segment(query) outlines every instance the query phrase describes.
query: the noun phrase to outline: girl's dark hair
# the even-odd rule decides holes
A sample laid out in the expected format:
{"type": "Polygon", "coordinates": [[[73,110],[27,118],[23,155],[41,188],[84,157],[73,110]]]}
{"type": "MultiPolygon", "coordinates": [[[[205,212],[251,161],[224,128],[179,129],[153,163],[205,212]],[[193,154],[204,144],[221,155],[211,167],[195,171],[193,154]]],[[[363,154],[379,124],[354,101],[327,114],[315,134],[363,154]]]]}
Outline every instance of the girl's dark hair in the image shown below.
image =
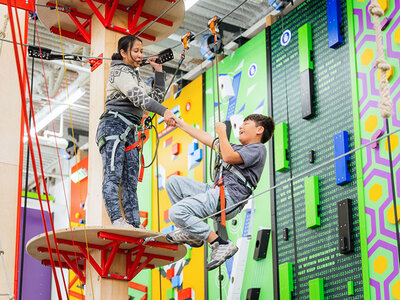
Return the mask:
{"type": "Polygon", "coordinates": [[[131,55],[131,49],[133,45],[136,40],[140,41],[142,44],[142,40],[138,37],[133,35],[126,35],[128,36],[124,36],[118,40],[118,51],[112,55],[112,60],[122,60],[123,58],[121,54],[120,53],[121,50],[123,50],[129,55],[131,55]]]}

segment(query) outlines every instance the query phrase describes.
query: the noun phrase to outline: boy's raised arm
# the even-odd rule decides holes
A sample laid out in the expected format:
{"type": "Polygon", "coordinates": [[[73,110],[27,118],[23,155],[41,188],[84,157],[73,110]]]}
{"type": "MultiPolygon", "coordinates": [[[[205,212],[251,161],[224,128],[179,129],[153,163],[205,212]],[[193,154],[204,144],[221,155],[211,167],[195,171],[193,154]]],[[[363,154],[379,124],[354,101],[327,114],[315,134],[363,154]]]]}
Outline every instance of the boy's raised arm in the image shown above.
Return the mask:
{"type": "Polygon", "coordinates": [[[200,129],[194,127],[186,123],[182,120],[180,119],[176,119],[177,126],[194,138],[198,140],[200,142],[209,147],[211,147],[214,139],[214,137],[208,133],[200,129]]]}

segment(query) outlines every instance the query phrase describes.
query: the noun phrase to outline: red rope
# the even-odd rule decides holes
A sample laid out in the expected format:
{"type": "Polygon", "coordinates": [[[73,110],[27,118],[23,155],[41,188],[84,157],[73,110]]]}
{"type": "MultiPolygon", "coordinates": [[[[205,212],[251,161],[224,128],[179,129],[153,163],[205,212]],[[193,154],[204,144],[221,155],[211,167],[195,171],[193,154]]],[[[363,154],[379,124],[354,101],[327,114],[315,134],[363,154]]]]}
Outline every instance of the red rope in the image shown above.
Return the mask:
{"type": "MultiPolygon", "coordinates": [[[[49,217],[50,222],[53,233],[53,237],[57,255],[60,270],[62,270],[62,264],[56,238],[55,229],[50,207],[50,202],[48,194],[47,185],[45,179],[42,159],[40,147],[37,134],[35,130],[35,135],[38,153],[41,173],[46,197],[49,217]]],[[[17,22],[20,40],[21,41],[20,45],[23,58],[23,69],[25,77],[28,78],[27,63],[26,56],[22,42],[21,30],[20,26],[19,17],[17,12],[16,4],[14,7],[16,15],[17,22]]],[[[33,103],[29,81],[27,81],[27,85],[30,103],[30,106],[33,124],[35,129],[36,127],[35,117],[34,112],[33,103]]],[[[65,278],[64,276],[64,272],[61,271],[65,292],[68,298],[68,291],[65,278]]],[[[41,201],[40,187],[37,188],[39,196],[39,201],[41,201]]],[[[27,134],[30,135],[30,131],[27,130],[27,134]]]]}
{"type": "MultiPolygon", "coordinates": [[[[20,249],[20,242],[21,220],[21,205],[22,185],[23,163],[23,155],[24,149],[23,144],[24,128],[23,117],[21,113],[20,136],[20,151],[19,158],[18,181],[18,193],[17,200],[18,198],[17,207],[16,230],[16,243],[15,252],[14,275],[14,295],[17,300],[18,298],[18,277],[19,271],[20,249]]],[[[28,18],[29,14],[26,10],[25,15],[25,23],[24,40],[27,44],[28,28],[28,18]]],[[[25,88],[25,75],[23,81],[23,85],[25,88]]]]}
{"type": "MultiPolygon", "coordinates": [[[[58,148],[57,139],[55,135],[55,129],[54,122],[52,119],[52,125],[54,136],[56,148],[58,162],[60,170],[61,179],[63,190],[65,202],[67,213],[69,223],[69,227],[71,235],[71,239],[73,246],[75,257],[75,261],[77,269],[78,269],[78,258],[76,250],[76,248],[73,236],[73,232],[71,226],[70,212],[68,206],[66,191],[62,169],[60,157],[58,148]]],[[[40,54],[43,73],[46,91],[50,113],[51,113],[52,110],[50,100],[48,87],[45,70],[43,57],[41,49],[39,34],[39,30],[38,32],[37,27],[36,17],[35,19],[35,24],[38,43],[38,46],[40,54]]],[[[76,72],[74,75],[77,74],[76,72]]]]}
{"type": "MultiPolygon", "coordinates": [[[[10,22],[11,31],[13,39],[13,44],[16,64],[19,83],[22,108],[22,111],[26,128],[28,133],[28,142],[30,151],[32,155],[32,164],[34,172],[35,180],[37,187],[38,187],[39,201],[41,208],[42,219],[45,230],[46,240],[48,250],[49,248],[50,260],[51,264],[53,273],[55,280],[57,291],[59,299],[62,299],[61,292],[56,272],[49,239],[48,237],[47,228],[44,216],[42,203],[41,202],[40,189],[39,182],[36,169],[36,164],[34,156],[32,141],[31,137],[29,133],[29,128],[30,129],[27,116],[27,109],[25,101],[23,81],[21,71],[21,65],[20,63],[17,45],[12,9],[11,0],[7,0],[7,5],[10,22]]],[[[24,61],[24,71],[26,71],[26,61],[24,61]]],[[[20,41],[22,46],[22,39],[20,33],[20,41]]],[[[16,10],[17,17],[18,21],[18,12],[16,10]]],[[[31,94],[30,99],[31,101],[31,94]]]]}

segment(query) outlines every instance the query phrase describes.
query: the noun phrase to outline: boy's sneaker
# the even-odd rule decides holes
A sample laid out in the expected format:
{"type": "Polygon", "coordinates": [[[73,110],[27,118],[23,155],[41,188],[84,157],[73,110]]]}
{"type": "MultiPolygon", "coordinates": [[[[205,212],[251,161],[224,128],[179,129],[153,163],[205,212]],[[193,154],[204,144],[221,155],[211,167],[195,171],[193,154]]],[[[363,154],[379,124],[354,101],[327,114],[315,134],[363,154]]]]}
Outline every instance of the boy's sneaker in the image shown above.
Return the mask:
{"type": "Polygon", "coordinates": [[[185,243],[192,247],[200,247],[204,244],[203,240],[195,238],[186,231],[184,230],[179,230],[177,231],[173,231],[166,235],[166,238],[168,242],[175,244],[181,244],[185,243]]]}
{"type": "Polygon", "coordinates": [[[112,225],[117,227],[128,228],[132,229],[134,227],[131,224],[127,223],[125,219],[124,218],[120,218],[116,220],[112,223],[112,225]]]}
{"type": "Polygon", "coordinates": [[[212,244],[210,244],[210,249],[211,247],[212,251],[210,255],[210,260],[208,264],[207,265],[207,269],[208,271],[212,270],[216,268],[222,264],[228,259],[232,257],[238,250],[238,247],[230,241],[228,240],[228,244],[219,244],[219,242],[215,242],[212,244]]]}

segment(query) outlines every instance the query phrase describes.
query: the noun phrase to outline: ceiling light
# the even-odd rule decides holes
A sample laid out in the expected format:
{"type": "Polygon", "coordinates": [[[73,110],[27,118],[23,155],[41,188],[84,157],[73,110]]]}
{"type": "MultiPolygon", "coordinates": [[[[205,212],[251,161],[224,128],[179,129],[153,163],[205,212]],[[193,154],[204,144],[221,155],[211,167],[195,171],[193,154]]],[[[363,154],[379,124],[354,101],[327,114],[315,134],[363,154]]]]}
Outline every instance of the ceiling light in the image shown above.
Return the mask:
{"type": "MultiPolygon", "coordinates": [[[[65,104],[57,107],[53,110],[47,115],[36,123],[36,131],[33,125],[30,131],[31,136],[35,136],[35,131],[38,132],[41,130],[65,111],[68,107],[68,105],[70,105],[74,103],[82,97],[85,93],[84,89],[79,88],[75,90],[63,104],[65,104]]],[[[26,142],[28,137],[24,137],[24,142],[26,142]]]]}

